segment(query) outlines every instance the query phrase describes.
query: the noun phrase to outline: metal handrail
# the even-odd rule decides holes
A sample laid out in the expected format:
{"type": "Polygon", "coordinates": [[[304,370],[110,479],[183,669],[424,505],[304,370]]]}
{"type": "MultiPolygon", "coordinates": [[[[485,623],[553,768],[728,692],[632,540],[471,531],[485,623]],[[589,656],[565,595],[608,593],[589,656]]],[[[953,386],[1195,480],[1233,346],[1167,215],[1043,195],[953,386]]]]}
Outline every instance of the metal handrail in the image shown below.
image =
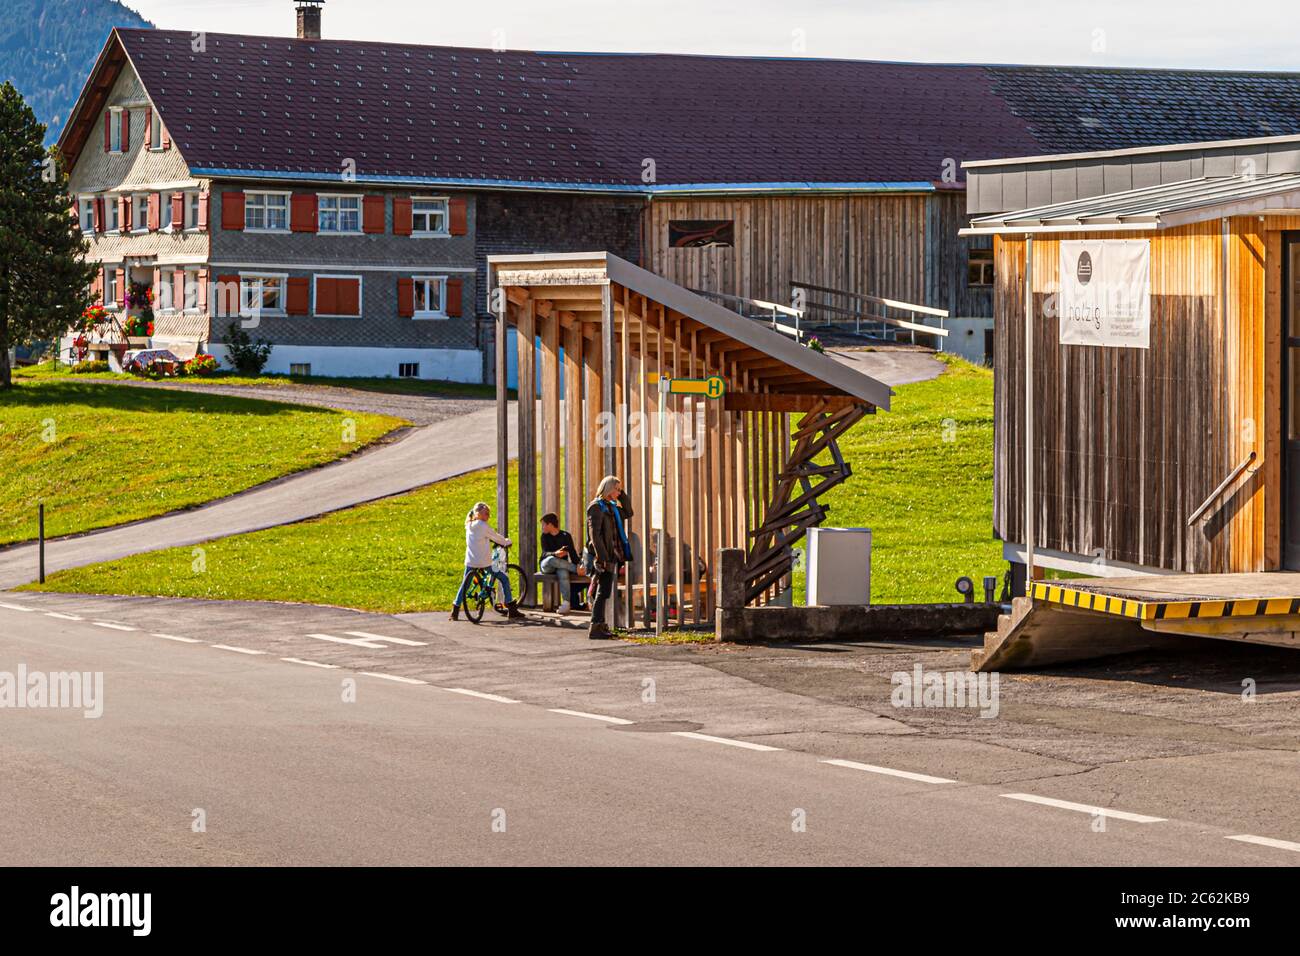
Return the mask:
{"type": "Polygon", "coordinates": [[[1247,470],[1256,459],[1258,454],[1252,450],[1246,458],[1235,467],[1229,474],[1209,495],[1187,520],[1187,526],[1192,526],[1210,507],[1222,494],[1231,485],[1247,470]]]}
{"type": "Polygon", "coordinates": [[[839,296],[858,304],[859,308],[848,309],[826,303],[807,301],[806,306],[808,311],[817,310],[834,315],[846,316],[854,321],[855,331],[861,334],[863,320],[880,324],[880,334],[882,338],[897,340],[898,329],[909,330],[914,344],[917,332],[934,335],[939,339],[938,346],[942,349],[942,341],[948,334],[943,322],[950,316],[946,310],[907,302],[791,280],[791,289],[833,297],[839,296]],[[894,318],[883,313],[888,309],[894,309],[908,313],[908,319],[894,318]],[[863,304],[879,306],[879,314],[872,314],[859,306],[863,304]],[[938,317],[938,326],[926,324],[923,320],[924,316],[938,317]]]}
{"type": "Polygon", "coordinates": [[[767,317],[760,314],[747,314],[738,310],[738,314],[760,321],[768,321],[774,330],[791,336],[797,341],[802,341],[802,325],[803,311],[772,302],[726,293],[695,289],[688,289],[692,293],[733,303],[751,306],[757,310],[768,312],[767,317]],[[794,327],[780,323],[778,315],[792,316],[794,320],[794,327]]]}

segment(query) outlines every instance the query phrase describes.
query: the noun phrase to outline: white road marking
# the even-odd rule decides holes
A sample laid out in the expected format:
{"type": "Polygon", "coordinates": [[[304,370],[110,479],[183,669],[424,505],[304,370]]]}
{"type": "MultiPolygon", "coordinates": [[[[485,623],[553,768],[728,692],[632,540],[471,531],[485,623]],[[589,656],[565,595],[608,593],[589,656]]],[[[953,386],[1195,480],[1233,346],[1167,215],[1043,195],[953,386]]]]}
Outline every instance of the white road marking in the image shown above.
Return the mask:
{"type": "Polygon", "coordinates": [[[449,692],[460,694],[501,703],[506,703],[510,704],[519,703],[519,701],[502,696],[460,688],[443,688],[449,692]]]}
{"type": "Polygon", "coordinates": [[[97,621],[92,622],[95,626],[122,631],[132,632],[137,630],[137,628],[109,622],[102,622],[97,621]]]}
{"type": "Polygon", "coordinates": [[[1296,852],[1300,852],[1300,843],[1247,834],[1226,836],[1226,839],[1296,852]]]}
{"type": "Polygon", "coordinates": [[[52,612],[46,611],[44,615],[54,618],[72,621],[80,621],[84,619],[75,615],[71,615],[58,612],[52,612]]]}
{"type": "Polygon", "coordinates": [[[902,778],[924,783],[937,784],[955,783],[956,781],[950,779],[852,761],[839,759],[827,759],[820,762],[828,764],[857,770],[902,778]]]}
{"type": "Polygon", "coordinates": [[[318,633],[306,634],[307,637],[325,641],[360,647],[375,649],[382,649],[385,645],[364,639],[338,637],[328,634],[318,633]]]}
{"type": "Polygon", "coordinates": [[[261,655],[266,652],[263,651],[221,644],[212,644],[210,646],[216,649],[220,649],[250,655],[261,655]]]}
{"type": "Polygon", "coordinates": [[[695,732],[672,732],[673,735],[702,741],[727,745],[757,751],[780,751],[780,748],[737,740],[713,736],[695,732]]]}
{"type": "Polygon", "coordinates": [[[396,675],[373,672],[360,672],[364,675],[409,684],[426,685],[427,681],[396,675]]]}
{"type": "Polygon", "coordinates": [[[337,669],[338,665],[331,664],[290,657],[284,657],[279,660],[287,662],[296,663],[319,668],[330,669],[337,669]]]}
{"type": "Polygon", "coordinates": [[[548,709],[554,713],[577,717],[590,719],[620,725],[631,725],[634,721],[619,718],[572,710],[559,708],[548,709]]]}
{"type": "Polygon", "coordinates": [[[345,631],[344,633],[354,637],[366,639],[373,641],[385,642],[407,646],[427,646],[428,642],[424,642],[400,638],[381,635],[362,631],[345,631]]]}
{"type": "Polygon", "coordinates": [[[35,609],[19,605],[1,602],[0,603],[0,608],[6,608],[6,609],[24,612],[29,612],[35,609]]]}
{"type": "Polygon", "coordinates": [[[152,636],[173,641],[192,644],[203,643],[198,639],[159,633],[154,633],[152,636]]]}
{"type": "Polygon", "coordinates": [[[1081,804],[1025,793],[1000,794],[1003,797],[1042,805],[1137,823],[1148,823],[1167,822],[1165,818],[1156,817],[1089,805],[1081,804]]]}

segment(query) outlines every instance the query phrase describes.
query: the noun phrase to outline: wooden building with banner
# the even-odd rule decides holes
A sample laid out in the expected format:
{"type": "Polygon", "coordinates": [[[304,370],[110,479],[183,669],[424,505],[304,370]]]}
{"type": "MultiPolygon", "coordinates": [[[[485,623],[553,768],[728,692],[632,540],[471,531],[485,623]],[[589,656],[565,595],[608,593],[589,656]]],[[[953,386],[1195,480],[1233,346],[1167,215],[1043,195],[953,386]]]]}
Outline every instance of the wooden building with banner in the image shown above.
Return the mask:
{"type": "Polygon", "coordinates": [[[1029,603],[1019,602],[975,662],[988,667],[1093,655],[1115,637],[1123,648],[1168,631],[1295,646],[1300,625],[1300,576],[1258,573],[1300,570],[1300,212],[1300,137],[1291,136],[968,163],[970,236],[992,236],[995,261],[995,466],[994,531],[1034,602],[1069,609],[1070,621],[1031,623],[1029,603]],[[1137,631],[1090,628],[1088,615],[1116,615],[1137,622],[1137,631]],[[1086,575],[1091,581],[1038,582],[1046,568],[1086,575]]]}
{"type": "Polygon", "coordinates": [[[497,363],[504,370],[507,332],[513,328],[519,352],[521,411],[517,418],[518,500],[513,502],[508,474],[510,432],[505,374],[498,375],[498,520],[503,528],[518,528],[518,561],[527,573],[537,568],[538,516],[552,510],[581,539],[585,509],[603,475],[615,474],[630,494],[634,514],[628,527],[634,558],[617,582],[615,624],[649,626],[661,605],[670,610],[657,625],[712,625],[718,601],[717,553],[724,548],[744,548],[746,600],[753,605],[780,601],[788,594],[794,545],[829,513],[818,497],[850,476],[850,465],[841,455],[836,440],[865,415],[889,407],[891,388],[774,330],[606,252],[493,256],[488,267],[499,324],[497,363]],[[526,414],[522,399],[538,395],[536,415],[526,414]]]}

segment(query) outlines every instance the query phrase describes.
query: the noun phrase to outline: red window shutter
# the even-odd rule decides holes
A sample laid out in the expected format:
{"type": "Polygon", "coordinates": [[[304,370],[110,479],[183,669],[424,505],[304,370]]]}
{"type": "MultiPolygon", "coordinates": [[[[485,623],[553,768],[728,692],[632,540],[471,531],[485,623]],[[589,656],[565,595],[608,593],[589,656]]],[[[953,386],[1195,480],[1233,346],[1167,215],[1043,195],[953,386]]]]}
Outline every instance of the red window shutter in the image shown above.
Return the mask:
{"type": "Polygon", "coordinates": [[[315,306],[315,314],[320,315],[332,315],[337,314],[337,303],[336,280],[331,278],[318,278],[316,279],[315,306]]]}
{"type": "Polygon", "coordinates": [[[357,316],[361,315],[360,302],[360,279],[336,279],[336,306],[337,314],[348,316],[357,316]]]}
{"type": "Polygon", "coordinates": [[[97,233],[104,231],[106,223],[105,216],[104,201],[104,197],[96,197],[93,201],[92,205],[93,213],[93,231],[97,233]]]}
{"type": "Polygon", "coordinates": [[[132,218],[133,212],[132,201],[132,197],[128,196],[123,196],[119,198],[119,231],[122,233],[128,233],[132,231],[132,218]]]}
{"type": "Polygon", "coordinates": [[[449,200],[449,231],[451,235],[466,235],[468,231],[468,221],[467,200],[454,198],[449,200]]]}
{"type": "Polygon", "coordinates": [[[119,268],[115,270],[115,286],[117,297],[115,301],[121,304],[125,307],[127,303],[126,273],[124,269],[119,268]]]}
{"type": "Polygon", "coordinates": [[[240,231],[244,229],[245,219],[245,197],[243,192],[223,192],[222,197],[222,229],[230,231],[240,231]]]}
{"type": "Polygon", "coordinates": [[[363,232],[369,234],[383,233],[385,229],[385,205],[386,201],[383,196],[364,196],[362,201],[363,211],[363,232]]]}
{"type": "Polygon", "coordinates": [[[146,108],[145,112],[144,133],[144,137],[143,141],[145,148],[149,148],[152,143],[152,124],[153,120],[151,108],[146,108]]]}
{"type": "Polygon", "coordinates": [[[147,223],[149,231],[156,231],[160,228],[161,194],[156,192],[152,192],[147,195],[147,223]]]}
{"type": "Polygon", "coordinates": [[[111,149],[111,125],[112,115],[111,110],[106,110],[104,114],[104,151],[108,153],[111,149]]]}
{"type": "Polygon", "coordinates": [[[317,232],[318,200],[315,193],[295,194],[291,196],[290,207],[291,231],[298,232],[317,232]]]}
{"type": "Polygon", "coordinates": [[[185,306],[185,272],[183,269],[173,270],[171,276],[172,298],[172,308],[176,310],[182,310],[185,306]]]}
{"type": "Polygon", "coordinates": [[[197,279],[198,285],[196,300],[196,305],[200,312],[206,311],[208,304],[208,292],[209,272],[205,268],[198,271],[197,279]]]}
{"type": "Polygon", "coordinates": [[[395,235],[410,236],[413,231],[413,204],[411,198],[395,198],[393,202],[393,231],[395,235]]]}
{"type": "Polygon", "coordinates": [[[397,281],[398,311],[400,317],[414,317],[414,282],[412,278],[406,277],[399,277],[397,281]]]}
{"type": "Polygon", "coordinates": [[[197,227],[202,231],[207,231],[210,218],[210,194],[203,190],[199,195],[197,227]]]}
{"type": "Polygon", "coordinates": [[[96,272],[90,288],[92,303],[103,305],[104,281],[104,268],[101,266],[96,272]]]}
{"type": "Polygon", "coordinates": [[[129,149],[130,115],[130,110],[121,110],[121,152],[126,153],[129,149]]]}
{"type": "Polygon", "coordinates": [[[158,267],[153,268],[152,289],[155,303],[161,308],[161,301],[163,277],[162,269],[158,267]]]}
{"type": "Polygon", "coordinates": [[[462,314],[463,280],[458,278],[448,278],[446,282],[446,314],[450,317],[460,317],[462,314]]]}
{"type": "Polygon", "coordinates": [[[183,192],[175,192],[171,194],[171,202],[172,212],[171,217],[173,230],[180,230],[184,228],[185,206],[185,196],[183,192]]]}
{"type": "Polygon", "coordinates": [[[290,315],[306,315],[309,311],[310,287],[310,279],[306,277],[289,277],[287,281],[286,313],[290,315]]]}
{"type": "Polygon", "coordinates": [[[171,142],[169,132],[165,124],[162,128],[161,139],[161,146],[162,150],[169,150],[171,146],[171,142]]]}
{"type": "Polygon", "coordinates": [[[238,314],[240,309],[240,280],[238,275],[219,275],[216,279],[212,307],[213,314],[223,316],[233,316],[238,314]]]}

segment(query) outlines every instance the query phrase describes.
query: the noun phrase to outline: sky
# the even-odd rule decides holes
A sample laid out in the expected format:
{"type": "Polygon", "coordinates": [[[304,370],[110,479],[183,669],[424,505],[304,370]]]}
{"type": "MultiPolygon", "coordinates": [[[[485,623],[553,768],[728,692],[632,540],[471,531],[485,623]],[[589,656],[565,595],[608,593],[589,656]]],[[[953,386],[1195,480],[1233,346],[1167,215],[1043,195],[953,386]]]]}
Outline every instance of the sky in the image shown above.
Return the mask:
{"type": "MultiPolygon", "coordinates": [[[[773,56],[803,56],[938,62],[1020,63],[1242,69],[1300,70],[1300,23],[1293,0],[1253,0],[1235,5],[1221,0],[853,0],[754,0],[745,3],[714,0],[488,0],[325,0],[322,24],[326,38],[382,40],[511,49],[701,53],[773,56]]],[[[123,0],[161,28],[293,36],[295,28],[294,0],[123,0]]]]}

